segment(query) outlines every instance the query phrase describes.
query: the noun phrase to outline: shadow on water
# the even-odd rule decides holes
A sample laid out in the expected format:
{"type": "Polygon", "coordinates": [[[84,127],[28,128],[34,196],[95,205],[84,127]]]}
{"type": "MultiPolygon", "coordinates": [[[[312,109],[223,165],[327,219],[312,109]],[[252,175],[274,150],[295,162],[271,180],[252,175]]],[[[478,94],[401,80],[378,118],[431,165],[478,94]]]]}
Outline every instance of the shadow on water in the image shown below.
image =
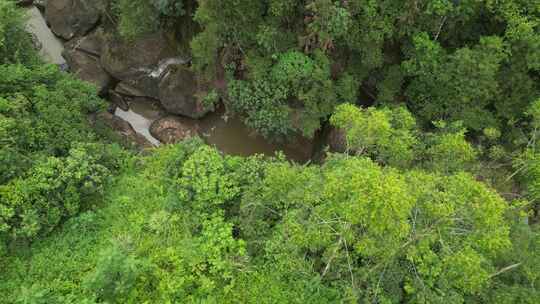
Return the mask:
{"type": "Polygon", "coordinates": [[[243,156],[247,156],[257,154],[263,154],[267,156],[273,156],[279,151],[283,152],[287,158],[302,163],[308,161],[309,157],[298,151],[284,144],[270,142],[260,135],[248,128],[237,116],[229,117],[222,111],[218,111],[209,115],[201,120],[201,127],[203,131],[203,136],[208,144],[216,146],[220,150],[227,154],[243,156]]]}

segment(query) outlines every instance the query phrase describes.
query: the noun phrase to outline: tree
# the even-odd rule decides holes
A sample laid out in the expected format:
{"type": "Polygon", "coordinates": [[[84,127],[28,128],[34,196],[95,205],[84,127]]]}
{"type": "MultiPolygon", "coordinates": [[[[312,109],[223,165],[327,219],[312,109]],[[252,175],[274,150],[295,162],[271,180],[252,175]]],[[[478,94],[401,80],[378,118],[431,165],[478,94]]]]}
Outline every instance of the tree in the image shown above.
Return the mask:
{"type": "Polygon", "coordinates": [[[94,271],[85,279],[84,286],[99,302],[116,303],[124,303],[127,301],[133,301],[137,299],[137,286],[142,281],[141,277],[145,275],[149,272],[150,265],[146,262],[138,258],[124,248],[117,246],[113,246],[102,253],[94,271]]]}
{"type": "Polygon", "coordinates": [[[437,124],[439,131],[433,134],[426,134],[425,140],[427,149],[425,152],[425,166],[431,170],[442,172],[446,174],[470,170],[475,163],[478,154],[474,147],[465,138],[466,129],[463,128],[460,122],[448,125],[439,121],[437,124]]]}
{"type": "MultiPolygon", "coordinates": [[[[319,284],[340,290],[341,300],[353,302],[359,300],[397,302],[413,302],[422,301],[437,302],[454,300],[458,302],[482,292],[489,286],[492,274],[500,267],[493,256],[506,253],[510,245],[509,224],[504,216],[508,207],[502,198],[467,174],[444,176],[417,171],[412,171],[404,174],[392,169],[383,169],[368,159],[352,157],[334,156],[321,168],[304,168],[278,164],[268,167],[263,183],[246,194],[241,210],[244,216],[240,226],[241,234],[248,244],[253,241],[258,245],[249,247],[249,254],[263,254],[259,271],[272,265],[274,275],[319,284]]],[[[292,292],[301,282],[292,283],[280,293],[292,292]]]]}
{"type": "Polygon", "coordinates": [[[403,167],[411,164],[415,157],[414,148],[418,141],[416,134],[416,123],[414,118],[405,108],[385,108],[379,109],[372,107],[364,110],[350,104],[339,105],[330,121],[333,126],[345,133],[347,148],[357,154],[371,156],[383,163],[393,166],[398,166],[403,167]]]}
{"type": "Polygon", "coordinates": [[[134,1],[128,0],[115,0],[114,4],[119,20],[118,25],[118,29],[121,35],[128,39],[134,39],[143,35],[150,34],[159,30],[163,19],[167,17],[180,17],[185,13],[184,8],[184,0],[138,0],[134,1]]]}
{"type": "Polygon", "coordinates": [[[40,234],[49,232],[60,224],[63,219],[76,215],[83,209],[88,208],[88,204],[104,193],[103,189],[110,171],[100,163],[100,155],[92,154],[98,150],[90,146],[82,145],[76,148],[71,149],[68,156],[64,158],[50,157],[37,161],[28,173],[0,187],[0,233],[12,239],[23,238],[31,239],[40,234]]]}
{"type": "Polygon", "coordinates": [[[488,106],[492,105],[496,98],[499,91],[497,76],[502,62],[507,56],[503,41],[497,37],[486,37],[481,39],[479,44],[472,49],[468,48],[460,49],[449,55],[438,43],[433,41],[424,33],[415,37],[413,53],[409,55],[411,59],[403,63],[404,70],[413,78],[407,89],[407,94],[413,107],[425,123],[439,120],[458,121],[463,121],[465,127],[474,130],[481,130],[487,126],[498,126],[493,113],[488,110],[488,106]]]}
{"type": "Polygon", "coordinates": [[[24,29],[24,13],[15,6],[15,1],[2,0],[0,3],[0,65],[5,64],[17,63],[30,64],[34,64],[38,62],[38,59],[30,36],[24,29]]]}

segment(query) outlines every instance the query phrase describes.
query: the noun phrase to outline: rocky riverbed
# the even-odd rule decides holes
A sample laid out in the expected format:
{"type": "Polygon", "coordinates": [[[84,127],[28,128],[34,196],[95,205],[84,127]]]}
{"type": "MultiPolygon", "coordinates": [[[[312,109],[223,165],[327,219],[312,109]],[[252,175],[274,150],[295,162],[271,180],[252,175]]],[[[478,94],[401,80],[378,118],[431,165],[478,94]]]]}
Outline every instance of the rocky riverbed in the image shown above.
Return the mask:
{"type": "MultiPolygon", "coordinates": [[[[37,6],[33,6],[30,1],[24,1],[29,7],[28,29],[36,38],[36,44],[40,46],[43,58],[49,62],[60,65],[67,64],[69,71],[81,79],[94,84],[100,95],[111,102],[110,114],[99,115],[101,120],[125,137],[129,138],[141,147],[157,146],[161,143],[173,143],[192,136],[199,136],[225,153],[243,156],[257,154],[273,155],[278,151],[282,151],[291,159],[303,162],[309,160],[312,156],[314,148],[313,140],[296,139],[284,144],[270,143],[247,128],[238,117],[230,117],[222,103],[216,107],[207,107],[202,100],[209,88],[208,84],[203,84],[190,68],[190,57],[178,53],[175,42],[162,31],[131,41],[122,39],[108,26],[104,14],[104,2],[100,0],[49,0],[37,2],[37,6]]],[[[224,80],[218,81],[214,89],[223,89],[224,80]]]]}

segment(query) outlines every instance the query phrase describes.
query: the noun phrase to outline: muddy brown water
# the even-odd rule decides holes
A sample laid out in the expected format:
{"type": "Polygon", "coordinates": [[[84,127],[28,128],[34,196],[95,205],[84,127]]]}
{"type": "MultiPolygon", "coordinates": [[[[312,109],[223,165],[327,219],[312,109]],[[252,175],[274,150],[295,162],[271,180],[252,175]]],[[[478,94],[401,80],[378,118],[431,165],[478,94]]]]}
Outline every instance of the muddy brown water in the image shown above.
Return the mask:
{"type": "MultiPolygon", "coordinates": [[[[308,161],[309,156],[302,152],[291,148],[283,144],[273,143],[249,129],[238,117],[228,115],[222,110],[218,110],[197,121],[201,131],[201,137],[210,145],[214,146],[225,154],[241,156],[248,156],[258,154],[262,154],[268,156],[273,156],[280,151],[284,153],[287,158],[302,163],[308,161]]],[[[152,136],[148,130],[151,124],[160,117],[169,116],[157,103],[153,103],[146,100],[134,100],[129,102],[129,111],[124,111],[119,108],[116,109],[115,114],[130,123],[136,131],[147,138],[154,144],[159,145],[159,141],[152,136]]]]}
{"type": "MultiPolygon", "coordinates": [[[[273,156],[282,151],[288,159],[303,163],[308,161],[311,155],[307,155],[303,152],[282,144],[270,142],[251,130],[237,117],[230,117],[222,111],[216,111],[199,120],[202,138],[209,144],[214,146],[225,154],[244,156],[259,154],[273,156]]],[[[26,25],[27,30],[35,36],[41,46],[40,54],[45,61],[51,63],[59,65],[66,64],[61,54],[64,48],[62,41],[55,36],[47,26],[43,16],[37,8],[32,6],[27,9],[28,18],[26,25]]],[[[137,132],[145,137],[155,145],[159,145],[159,141],[150,134],[149,127],[154,121],[168,114],[157,104],[149,102],[131,101],[128,112],[116,108],[115,115],[130,123],[137,132]]]]}

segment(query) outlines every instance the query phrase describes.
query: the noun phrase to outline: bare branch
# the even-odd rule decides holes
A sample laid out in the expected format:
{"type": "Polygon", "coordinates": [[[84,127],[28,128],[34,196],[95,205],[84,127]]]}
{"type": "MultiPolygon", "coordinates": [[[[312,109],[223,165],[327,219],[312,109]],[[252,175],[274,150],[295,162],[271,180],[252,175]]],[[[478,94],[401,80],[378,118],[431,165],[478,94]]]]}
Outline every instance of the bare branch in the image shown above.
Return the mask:
{"type": "Polygon", "coordinates": [[[495,273],[490,275],[490,279],[501,274],[511,270],[518,267],[523,263],[521,262],[508,266],[501,269],[495,273]]]}
{"type": "Polygon", "coordinates": [[[335,249],[326,266],[321,276],[321,278],[324,277],[330,268],[330,266],[333,260],[337,255],[337,253],[341,246],[341,244],[343,241],[343,237],[341,236],[335,249]]]}
{"type": "Polygon", "coordinates": [[[437,33],[434,39],[436,41],[437,41],[444,25],[446,22],[447,18],[445,15],[442,19],[442,20],[437,33]]]}

